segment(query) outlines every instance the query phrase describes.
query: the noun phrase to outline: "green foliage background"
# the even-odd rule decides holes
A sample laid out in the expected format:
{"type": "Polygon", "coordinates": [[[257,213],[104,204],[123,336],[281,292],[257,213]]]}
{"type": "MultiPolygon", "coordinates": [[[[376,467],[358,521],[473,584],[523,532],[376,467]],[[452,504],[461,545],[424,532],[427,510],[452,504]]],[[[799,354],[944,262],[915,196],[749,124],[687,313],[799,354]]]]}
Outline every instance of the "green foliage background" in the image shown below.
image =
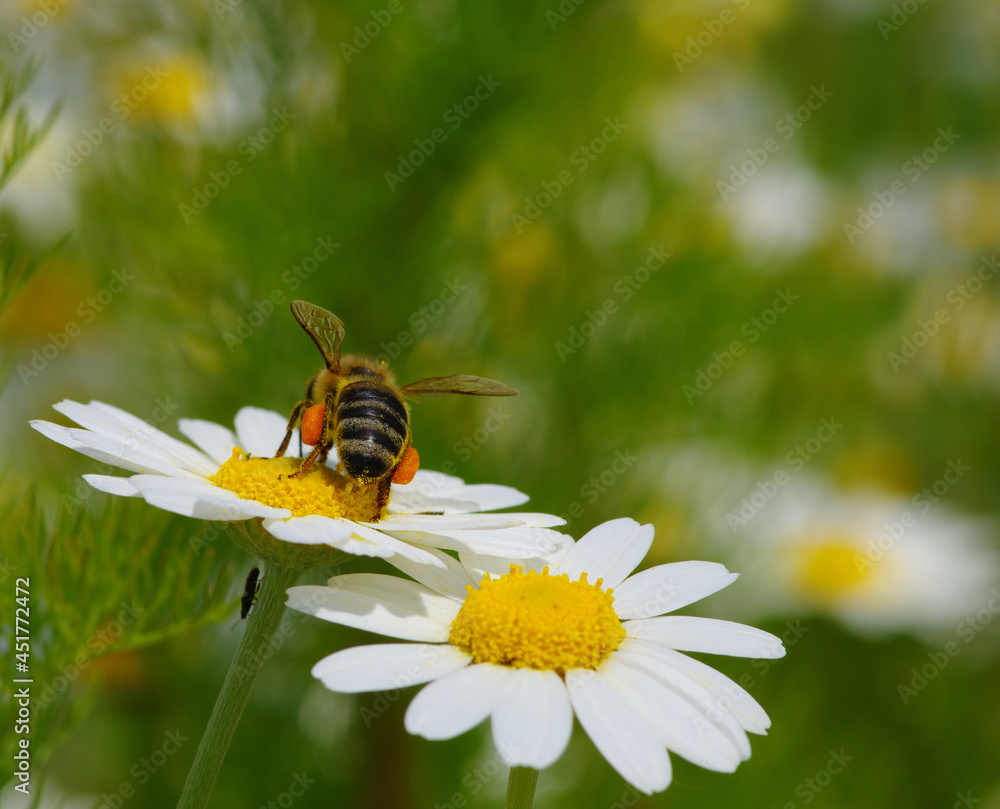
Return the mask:
{"type": "MultiPolygon", "coordinates": [[[[808,469],[831,480],[879,482],[910,493],[935,480],[950,459],[961,458],[973,470],[947,498],[954,510],[996,518],[1000,477],[1000,302],[995,279],[897,373],[888,358],[1000,244],[1000,23],[994,3],[582,0],[546,3],[393,0],[399,5],[239,0],[90,4],[15,1],[0,14],[9,99],[3,110],[6,188],[0,191],[3,368],[0,545],[4,641],[9,643],[14,577],[31,576],[34,675],[53,695],[32,728],[35,782],[45,781],[44,805],[95,806],[126,783],[136,790],[124,806],[173,807],[238,636],[228,627],[250,559],[210,526],[89,491],[79,480],[96,465],[26,428],[62,398],[108,401],[176,433],[181,416],[229,423],[244,404],[288,412],[320,358],[286,310],[296,296],[334,310],[347,324],[346,350],[389,354],[402,381],[455,372],[481,373],[523,388],[496,431],[483,430],[496,403],[445,399],[416,407],[413,428],[424,467],[521,488],[536,510],[568,515],[574,537],[606,519],[628,515],[658,526],[651,561],[717,557],[690,505],[662,484],[671,449],[701,439],[767,469],[828,416],[848,425],[808,469]],[[705,393],[686,388],[787,288],[800,297],[705,393]],[[819,86],[833,94],[731,195],[718,189],[819,86]],[[908,190],[853,241],[844,228],[899,178],[908,190]],[[122,120],[114,102],[160,64],[170,76],[122,120]],[[912,182],[904,167],[949,128],[961,136],[912,182]],[[594,499],[584,487],[610,467],[619,451],[639,460],[594,499]],[[388,178],[440,127],[446,137],[401,183],[388,178]],[[661,245],[672,256],[628,297],[628,277],[661,245]],[[190,740],[152,772],[144,763],[174,730],[190,740]],[[72,155],[104,118],[115,127],[66,174],[72,155]],[[295,273],[323,238],[340,245],[314,272],[295,273]],[[612,119],[626,128],[591,159],[581,154],[612,119]],[[98,310],[86,300],[109,289],[114,270],[135,278],[98,310]],[[578,349],[575,340],[610,298],[613,312],[578,349]],[[50,360],[40,354],[73,323],[80,329],[50,360]],[[451,117],[484,80],[500,86],[451,117]],[[295,116],[265,135],[277,109],[295,116]]],[[[1000,636],[991,624],[907,706],[896,690],[938,648],[904,633],[864,639],[822,615],[788,616],[762,624],[780,634],[805,621],[785,660],[764,667],[740,660],[712,661],[733,677],[748,675],[774,726],[734,776],[708,773],[676,759],[673,786],[638,803],[578,728],[565,756],[541,777],[536,806],[953,807],[966,795],[1000,806],[1000,636]],[[839,750],[851,758],[841,775],[820,776],[839,750]]],[[[320,656],[369,636],[289,615],[282,645],[265,667],[217,786],[213,806],[257,807],[279,799],[300,772],[315,780],[295,806],[500,806],[505,782],[485,729],[434,744],[405,735],[401,718],[412,693],[349,696],[327,693],[308,674],[320,656]]],[[[9,778],[14,706],[5,681],[0,775],[9,778]]]]}

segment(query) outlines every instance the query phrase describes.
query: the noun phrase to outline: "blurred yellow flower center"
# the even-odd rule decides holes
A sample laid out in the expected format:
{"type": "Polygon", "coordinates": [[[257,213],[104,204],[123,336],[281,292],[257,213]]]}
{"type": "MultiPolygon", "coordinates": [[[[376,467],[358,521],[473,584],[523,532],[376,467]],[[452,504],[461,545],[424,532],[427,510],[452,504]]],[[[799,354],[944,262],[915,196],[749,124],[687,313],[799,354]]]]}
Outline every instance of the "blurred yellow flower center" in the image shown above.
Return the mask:
{"type": "Polygon", "coordinates": [[[798,548],[797,570],[798,582],[802,590],[814,598],[825,601],[832,601],[860,587],[869,576],[873,564],[859,551],[856,543],[836,537],[831,537],[803,548],[798,548]]]}
{"type": "Polygon", "coordinates": [[[232,492],[245,499],[254,500],[268,506],[289,509],[294,516],[320,515],[335,518],[345,518],[358,521],[373,521],[378,519],[377,486],[360,486],[350,481],[325,465],[316,465],[302,477],[291,477],[303,461],[298,458],[253,458],[236,446],[232,455],[209,480],[216,485],[232,492]]]}
{"type": "Polygon", "coordinates": [[[164,121],[176,123],[188,123],[194,119],[202,102],[208,91],[208,83],[205,67],[196,57],[178,53],[162,62],[136,64],[123,70],[119,77],[119,107],[124,113],[146,121],[164,121]]]}
{"type": "Polygon", "coordinates": [[[477,591],[470,585],[465,603],[451,625],[449,643],[470,653],[475,661],[553,671],[563,676],[567,670],[578,668],[594,669],[619,645],[626,634],[614,610],[612,591],[600,589],[601,579],[595,584],[588,584],[586,572],[582,574],[579,581],[570,581],[568,575],[550,576],[547,567],[541,574],[512,565],[510,573],[497,579],[483,578],[477,591]]]}

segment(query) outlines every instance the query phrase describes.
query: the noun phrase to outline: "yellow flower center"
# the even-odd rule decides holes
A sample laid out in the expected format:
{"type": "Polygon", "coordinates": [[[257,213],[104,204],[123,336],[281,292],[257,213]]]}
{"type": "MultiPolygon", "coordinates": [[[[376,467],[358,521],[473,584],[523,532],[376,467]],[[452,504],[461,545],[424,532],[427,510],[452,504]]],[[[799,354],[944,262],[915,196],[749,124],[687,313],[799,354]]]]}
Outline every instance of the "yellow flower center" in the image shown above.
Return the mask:
{"type": "Polygon", "coordinates": [[[317,464],[301,477],[291,477],[303,461],[298,458],[254,458],[235,447],[232,455],[209,480],[216,485],[232,492],[245,499],[254,500],[268,506],[289,509],[294,516],[319,515],[365,522],[377,520],[380,515],[377,506],[377,486],[362,486],[350,481],[327,466],[317,464]]]}
{"type": "Polygon", "coordinates": [[[570,669],[583,668],[594,669],[616,649],[625,636],[625,631],[613,608],[612,590],[602,590],[600,578],[596,584],[587,583],[587,573],[582,573],[579,581],[570,581],[568,575],[550,576],[546,567],[541,574],[511,565],[511,572],[496,579],[484,577],[478,590],[471,586],[463,606],[452,623],[449,642],[471,654],[474,661],[554,671],[561,675],[570,669]]]}
{"type": "Polygon", "coordinates": [[[870,575],[873,564],[859,551],[856,543],[835,536],[797,549],[796,570],[798,586],[808,595],[817,600],[825,602],[833,601],[861,587],[870,575]]]}
{"type": "Polygon", "coordinates": [[[209,82],[206,68],[198,58],[184,54],[177,54],[153,65],[136,64],[121,71],[116,92],[124,95],[123,108],[137,119],[149,122],[164,121],[183,124],[193,121],[209,89],[209,82]]]}

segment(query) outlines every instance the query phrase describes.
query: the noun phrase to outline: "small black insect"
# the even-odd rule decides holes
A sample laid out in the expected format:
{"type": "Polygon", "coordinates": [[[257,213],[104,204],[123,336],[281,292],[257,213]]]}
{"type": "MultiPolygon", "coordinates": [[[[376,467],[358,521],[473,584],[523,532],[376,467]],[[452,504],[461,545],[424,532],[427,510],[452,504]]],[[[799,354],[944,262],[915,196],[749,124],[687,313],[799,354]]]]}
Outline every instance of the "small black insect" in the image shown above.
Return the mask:
{"type": "Polygon", "coordinates": [[[245,586],[241,601],[240,619],[247,619],[254,602],[260,586],[258,579],[260,571],[258,567],[254,566],[249,573],[245,581],[245,586]]]}

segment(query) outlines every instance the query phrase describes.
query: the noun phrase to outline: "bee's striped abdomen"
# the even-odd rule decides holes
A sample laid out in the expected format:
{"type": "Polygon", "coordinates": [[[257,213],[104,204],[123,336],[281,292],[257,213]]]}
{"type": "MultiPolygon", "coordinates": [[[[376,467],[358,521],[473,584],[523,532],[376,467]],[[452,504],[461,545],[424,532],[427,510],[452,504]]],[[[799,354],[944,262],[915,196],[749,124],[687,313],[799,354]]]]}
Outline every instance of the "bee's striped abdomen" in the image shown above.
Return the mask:
{"type": "Polygon", "coordinates": [[[337,401],[336,424],[336,442],[340,458],[350,478],[367,483],[386,476],[396,465],[405,449],[408,433],[408,418],[404,403],[394,391],[378,380],[363,380],[348,384],[341,391],[337,401]]]}

